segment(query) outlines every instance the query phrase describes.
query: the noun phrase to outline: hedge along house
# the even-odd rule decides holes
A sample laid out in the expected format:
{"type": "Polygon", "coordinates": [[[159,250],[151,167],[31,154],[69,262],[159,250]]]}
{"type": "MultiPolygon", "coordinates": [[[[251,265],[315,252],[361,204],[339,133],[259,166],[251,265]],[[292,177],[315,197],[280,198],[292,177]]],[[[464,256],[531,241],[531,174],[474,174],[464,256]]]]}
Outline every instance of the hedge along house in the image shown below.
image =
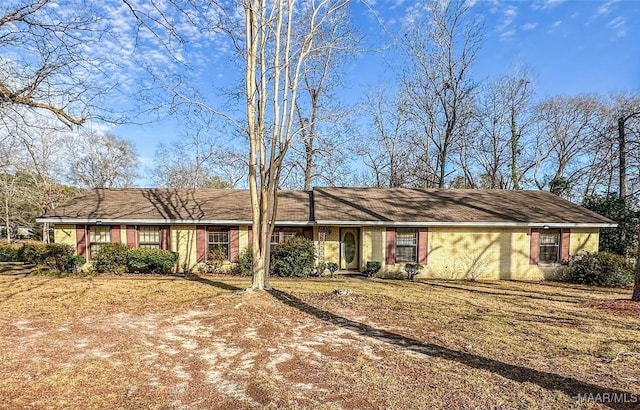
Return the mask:
{"type": "MultiPolygon", "coordinates": [[[[599,228],[616,226],[611,220],[544,191],[348,188],[315,188],[311,191],[281,191],[275,229],[271,241],[273,246],[290,236],[305,236],[315,242],[319,261],[338,263],[341,270],[362,270],[368,261],[380,261],[384,272],[403,271],[405,263],[418,263],[424,266],[422,275],[428,277],[539,280],[556,276],[563,261],[582,251],[598,251],[599,228]]],[[[192,269],[196,263],[206,261],[209,250],[221,248],[233,262],[240,252],[251,245],[251,208],[248,190],[104,189],[98,189],[79,197],[37,220],[54,224],[54,241],[73,245],[79,254],[91,261],[91,255],[104,243],[122,242],[132,246],[155,247],[179,252],[179,270],[192,269]]]]}

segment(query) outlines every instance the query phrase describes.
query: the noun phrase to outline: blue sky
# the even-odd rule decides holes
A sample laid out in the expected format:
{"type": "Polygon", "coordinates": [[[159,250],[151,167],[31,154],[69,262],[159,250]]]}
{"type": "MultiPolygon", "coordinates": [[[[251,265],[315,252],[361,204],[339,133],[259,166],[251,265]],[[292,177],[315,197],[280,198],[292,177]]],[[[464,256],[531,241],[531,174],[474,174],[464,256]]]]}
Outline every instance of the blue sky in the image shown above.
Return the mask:
{"type": "MultiPolygon", "coordinates": [[[[550,0],[518,1],[496,0],[469,0],[484,23],[484,37],[474,70],[474,79],[480,81],[511,72],[515,66],[527,66],[533,75],[536,98],[541,99],[556,95],[572,95],[592,92],[606,94],[610,92],[640,89],[640,1],[550,0]]],[[[370,0],[366,3],[352,3],[352,21],[364,38],[365,51],[344,68],[346,86],[339,95],[340,99],[349,104],[356,104],[367,90],[383,88],[388,90],[391,99],[393,87],[400,75],[396,70],[402,63],[402,56],[393,42],[405,23],[415,12],[420,3],[412,0],[370,0]]],[[[180,119],[169,118],[161,121],[139,126],[130,125],[114,128],[112,132],[133,142],[144,165],[150,163],[158,141],[170,141],[180,137],[182,128],[180,119]]],[[[216,100],[217,86],[226,86],[242,68],[228,63],[220,49],[205,50],[202,54],[213,58],[203,62],[198,80],[201,89],[212,100],[216,100]]],[[[143,177],[140,184],[148,183],[143,177]]]]}

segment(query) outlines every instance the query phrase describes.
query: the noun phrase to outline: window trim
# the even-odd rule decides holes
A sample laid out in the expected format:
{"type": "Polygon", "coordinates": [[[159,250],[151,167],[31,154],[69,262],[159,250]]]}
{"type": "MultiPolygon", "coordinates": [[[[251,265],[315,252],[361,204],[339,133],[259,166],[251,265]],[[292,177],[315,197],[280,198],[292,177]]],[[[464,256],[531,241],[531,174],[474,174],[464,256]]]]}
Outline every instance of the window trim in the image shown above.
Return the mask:
{"type": "Polygon", "coordinates": [[[98,250],[98,247],[95,251],[92,249],[94,244],[99,246],[111,243],[112,242],[111,233],[111,225],[89,225],[88,228],[88,255],[90,260],[93,256],[94,252],[98,250]],[[106,233],[107,241],[94,241],[96,232],[97,230],[101,230],[106,233]]]}
{"type": "Polygon", "coordinates": [[[418,228],[414,227],[399,227],[395,229],[395,235],[394,242],[395,248],[395,263],[418,263],[419,241],[419,232],[418,228]],[[414,237],[414,245],[398,245],[399,231],[402,230],[409,230],[413,231],[414,237]],[[398,250],[401,248],[414,248],[414,257],[412,260],[408,260],[400,259],[398,250]]]}
{"type": "Polygon", "coordinates": [[[138,238],[137,236],[137,247],[140,248],[161,249],[162,240],[161,235],[161,227],[156,225],[141,225],[137,227],[138,238]],[[157,232],[158,242],[142,242],[142,232],[143,228],[156,228],[157,232]],[[158,245],[156,247],[152,245],[158,245]]]}
{"type": "Polygon", "coordinates": [[[562,230],[558,228],[552,228],[548,229],[542,229],[539,231],[538,246],[538,264],[543,265],[553,265],[561,263],[561,255],[560,257],[561,250],[562,234],[562,230]],[[543,247],[556,247],[555,260],[543,260],[543,255],[546,254],[542,252],[543,247]],[[556,241],[555,244],[545,244],[542,239],[544,235],[550,236],[555,234],[556,241]]]}
{"type": "Polygon", "coordinates": [[[226,260],[230,260],[231,246],[231,240],[230,227],[222,226],[206,226],[206,249],[205,260],[208,260],[210,252],[214,249],[215,246],[226,246],[226,260]],[[219,241],[211,241],[212,235],[216,233],[226,233],[226,243],[219,241]]]}
{"type": "Polygon", "coordinates": [[[304,237],[304,232],[303,228],[291,227],[276,227],[273,232],[270,238],[270,245],[272,248],[282,242],[286,239],[290,237],[304,237]],[[278,235],[278,242],[273,242],[274,235],[278,235]]]}

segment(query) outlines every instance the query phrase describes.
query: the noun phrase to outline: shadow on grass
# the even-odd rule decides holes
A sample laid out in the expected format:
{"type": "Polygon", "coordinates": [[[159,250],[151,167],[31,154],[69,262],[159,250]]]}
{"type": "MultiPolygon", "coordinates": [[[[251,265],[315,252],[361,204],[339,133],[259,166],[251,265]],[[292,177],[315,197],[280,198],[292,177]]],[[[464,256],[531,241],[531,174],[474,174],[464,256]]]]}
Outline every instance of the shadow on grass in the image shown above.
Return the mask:
{"type": "Polygon", "coordinates": [[[582,298],[571,296],[559,295],[535,292],[533,294],[525,290],[502,289],[499,287],[494,287],[471,284],[450,284],[431,282],[416,281],[414,282],[422,285],[445,288],[465,291],[473,293],[489,294],[490,295],[533,299],[577,304],[582,303],[588,300],[587,298],[582,298]],[[511,293],[513,292],[520,292],[518,293],[511,293]]]}
{"type": "Polygon", "coordinates": [[[211,279],[192,274],[184,277],[184,279],[201,283],[207,285],[213,286],[224,290],[233,291],[244,291],[245,289],[234,285],[223,282],[211,280],[211,279]]]}
{"type": "Polygon", "coordinates": [[[577,400],[582,395],[601,398],[603,405],[613,409],[630,409],[637,408],[637,403],[625,403],[621,401],[636,401],[638,396],[632,393],[591,384],[576,379],[503,362],[474,354],[457,351],[446,347],[424,342],[361,323],[315,307],[288,293],[275,289],[268,291],[272,296],[287,305],[327,322],[356,332],[364,336],[376,339],[383,342],[399,346],[432,357],[453,361],[473,368],[490,372],[520,383],[532,383],[551,391],[560,391],[577,400]]]}

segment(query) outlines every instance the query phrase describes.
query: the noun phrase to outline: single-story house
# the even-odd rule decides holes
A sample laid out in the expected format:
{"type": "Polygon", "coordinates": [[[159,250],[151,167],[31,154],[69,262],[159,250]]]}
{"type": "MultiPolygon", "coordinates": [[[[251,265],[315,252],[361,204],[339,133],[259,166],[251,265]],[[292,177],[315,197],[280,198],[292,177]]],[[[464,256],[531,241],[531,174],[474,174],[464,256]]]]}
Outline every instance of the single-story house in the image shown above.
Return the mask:
{"type": "MultiPolygon", "coordinates": [[[[338,263],[341,270],[362,270],[368,261],[380,261],[383,272],[403,271],[405,263],[418,263],[424,266],[422,275],[428,277],[539,280],[556,276],[563,261],[582,251],[598,251],[599,228],[616,226],[614,222],[596,213],[546,192],[538,191],[383,188],[315,188],[310,191],[280,191],[276,225],[271,241],[273,245],[291,236],[303,236],[315,242],[319,261],[338,263]]],[[[221,189],[200,189],[196,190],[131,188],[127,189],[95,189],[49,212],[37,220],[54,224],[54,241],[72,245],[78,254],[90,261],[93,253],[104,243],[121,242],[131,246],[160,248],[178,252],[178,270],[190,269],[207,259],[209,251],[215,248],[224,251],[232,262],[252,241],[250,196],[247,190],[221,189]]]]}

